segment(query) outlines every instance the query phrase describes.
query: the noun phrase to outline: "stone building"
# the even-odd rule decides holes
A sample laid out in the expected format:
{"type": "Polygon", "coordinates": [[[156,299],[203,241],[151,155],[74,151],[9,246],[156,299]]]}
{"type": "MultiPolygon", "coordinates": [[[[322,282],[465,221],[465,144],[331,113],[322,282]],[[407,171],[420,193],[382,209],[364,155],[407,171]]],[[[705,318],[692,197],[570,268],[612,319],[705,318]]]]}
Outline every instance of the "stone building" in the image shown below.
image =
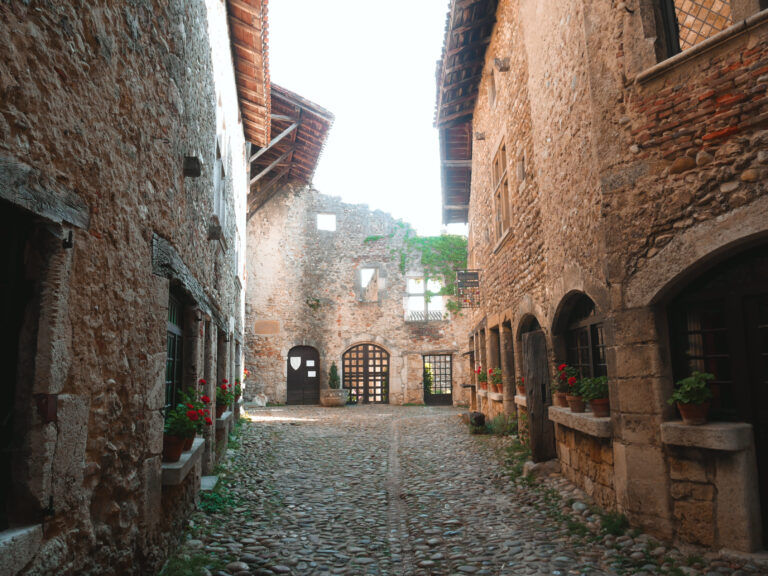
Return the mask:
{"type": "MultiPolygon", "coordinates": [[[[367,206],[347,204],[288,179],[280,192],[254,212],[248,226],[246,321],[247,330],[246,363],[253,374],[246,397],[263,394],[269,402],[293,404],[318,404],[321,389],[327,388],[330,363],[336,362],[342,383],[359,403],[467,403],[465,388],[460,385],[469,381],[468,368],[460,355],[460,336],[468,332],[464,316],[451,317],[440,295],[425,299],[423,276],[419,255],[408,251],[405,238],[409,227],[382,212],[369,210],[367,206]],[[432,386],[426,395],[423,384],[425,365],[432,375],[432,386]]],[[[439,288],[430,281],[430,291],[439,288]]]]}
{"type": "MultiPolygon", "coordinates": [[[[212,429],[175,465],[162,464],[163,408],[177,399],[179,390],[206,378],[210,395],[214,381],[240,374],[243,337],[245,229],[250,145],[263,146],[270,140],[269,83],[266,46],[266,12],[261,0],[100,3],[13,2],[0,5],[0,191],[2,362],[6,372],[2,385],[0,475],[0,574],[148,574],[157,569],[180,530],[199,488],[201,472],[213,468],[217,441],[212,429]]],[[[226,420],[221,420],[217,437],[226,439],[226,420]]]]}
{"type": "Polygon", "coordinates": [[[632,523],[658,536],[719,548],[752,551],[765,547],[768,528],[768,422],[765,413],[768,340],[768,130],[768,11],[763,1],[741,0],[710,2],[667,0],[613,1],[451,0],[442,59],[438,65],[437,126],[440,130],[444,222],[469,222],[469,266],[480,271],[481,306],[471,311],[471,328],[466,339],[471,364],[502,368],[505,382],[503,399],[493,403],[482,390],[472,391],[472,402],[485,412],[514,412],[529,429],[534,459],[559,458],[563,472],[605,507],[625,513],[632,523]],[[558,362],[568,362],[585,374],[609,376],[611,417],[574,414],[551,405],[551,384],[558,362]],[[711,424],[685,427],[667,401],[675,382],[695,370],[714,373],[711,424]],[[515,378],[525,377],[525,395],[514,396],[515,378]]]}

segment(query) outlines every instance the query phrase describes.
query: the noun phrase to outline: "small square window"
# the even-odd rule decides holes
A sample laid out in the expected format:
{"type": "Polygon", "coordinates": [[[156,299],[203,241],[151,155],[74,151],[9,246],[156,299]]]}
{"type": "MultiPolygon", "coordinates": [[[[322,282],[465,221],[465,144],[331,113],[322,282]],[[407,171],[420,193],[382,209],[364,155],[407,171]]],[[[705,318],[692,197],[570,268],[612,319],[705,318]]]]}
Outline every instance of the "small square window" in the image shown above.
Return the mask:
{"type": "Polygon", "coordinates": [[[336,214],[317,214],[317,229],[327,231],[336,231],[336,214]]]}

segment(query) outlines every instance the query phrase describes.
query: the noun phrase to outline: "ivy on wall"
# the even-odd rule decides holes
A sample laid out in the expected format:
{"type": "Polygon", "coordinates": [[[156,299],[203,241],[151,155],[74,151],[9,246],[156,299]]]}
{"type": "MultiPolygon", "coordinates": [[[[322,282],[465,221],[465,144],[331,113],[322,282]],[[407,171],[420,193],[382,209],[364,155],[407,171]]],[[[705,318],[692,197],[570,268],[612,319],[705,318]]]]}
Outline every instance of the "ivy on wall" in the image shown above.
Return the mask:
{"type": "MultiPolygon", "coordinates": [[[[400,272],[405,275],[410,260],[418,257],[424,276],[425,287],[430,279],[439,279],[442,285],[440,292],[435,293],[427,291],[425,296],[428,300],[430,296],[440,295],[447,296],[456,296],[456,270],[467,268],[467,238],[462,236],[445,234],[438,236],[418,236],[408,224],[398,220],[395,224],[398,229],[402,230],[402,244],[398,247],[390,249],[390,255],[398,258],[400,272]]],[[[396,238],[397,229],[389,234],[369,236],[364,239],[365,244],[396,238]]],[[[446,302],[446,309],[453,313],[459,312],[460,308],[457,302],[449,298],[446,302]]]]}

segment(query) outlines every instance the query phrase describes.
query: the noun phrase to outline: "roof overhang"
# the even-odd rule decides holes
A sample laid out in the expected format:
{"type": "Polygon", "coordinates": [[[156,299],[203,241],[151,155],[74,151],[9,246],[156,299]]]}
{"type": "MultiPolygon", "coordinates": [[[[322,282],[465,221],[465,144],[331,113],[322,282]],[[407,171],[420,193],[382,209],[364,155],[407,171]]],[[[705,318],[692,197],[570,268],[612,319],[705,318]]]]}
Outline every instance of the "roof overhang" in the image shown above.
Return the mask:
{"type": "Polygon", "coordinates": [[[267,0],[226,0],[231,47],[241,116],[245,139],[257,146],[265,146],[270,140],[270,81],[268,55],[268,35],[267,0]]]}
{"type": "Polygon", "coordinates": [[[273,137],[268,145],[260,147],[252,147],[250,158],[250,184],[248,200],[248,214],[249,218],[287,183],[311,185],[318,162],[324,148],[328,133],[335,119],[332,113],[312,102],[276,84],[271,84],[271,133],[273,137]]]}
{"type": "Polygon", "coordinates": [[[496,18],[497,0],[451,0],[447,21],[442,56],[437,65],[437,99],[434,125],[439,129],[443,209],[443,223],[467,223],[471,183],[472,137],[472,118],[484,65],[486,48],[490,42],[496,18]]]}

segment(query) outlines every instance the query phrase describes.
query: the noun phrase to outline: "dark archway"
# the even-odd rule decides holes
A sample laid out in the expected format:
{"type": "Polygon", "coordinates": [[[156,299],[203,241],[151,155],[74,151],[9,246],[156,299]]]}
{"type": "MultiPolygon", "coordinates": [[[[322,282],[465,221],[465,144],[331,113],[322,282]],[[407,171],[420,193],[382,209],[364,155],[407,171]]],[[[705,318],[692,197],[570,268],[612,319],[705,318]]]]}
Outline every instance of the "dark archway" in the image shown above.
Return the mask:
{"type": "Polygon", "coordinates": [[[667,305],[674,379],[679,380],[696,371],[712,373],[716,378],[710,383],[713,394],[711,417],[715,419],[747,422],[753,425],[759,480],[764,544],[768,545],[768,479],[768,398],[768,243],[745,251],[712,267],[688,283],[667,305]]]}
{"type": "Polygon", "coordinates": [[[288,355],[287,365],[287,404],[319,404],[319,384],[320,380],[319,373],[319,354],[316,349],[308,346],[298,346],[291,349],[288,355]]]}
{"type": "Polygon", "coordinates": [[[606,339],[603,319],[591,298],[583,292],[572,292],[565,297],[559,307],[559,311],[553,324],[553,337],[557,363],[563,361],[578,370],[582,377],[607,376],[606,339]]]}
{"type": "Polygon", "coordinates": [[[389,381],[389,353],[384,349],[374,344],[359,344],[348,349],[344,354],[342,359],[343,371],[343,387],[350,390],[350,398],[359,403],[388,403],[389,381]]]}

